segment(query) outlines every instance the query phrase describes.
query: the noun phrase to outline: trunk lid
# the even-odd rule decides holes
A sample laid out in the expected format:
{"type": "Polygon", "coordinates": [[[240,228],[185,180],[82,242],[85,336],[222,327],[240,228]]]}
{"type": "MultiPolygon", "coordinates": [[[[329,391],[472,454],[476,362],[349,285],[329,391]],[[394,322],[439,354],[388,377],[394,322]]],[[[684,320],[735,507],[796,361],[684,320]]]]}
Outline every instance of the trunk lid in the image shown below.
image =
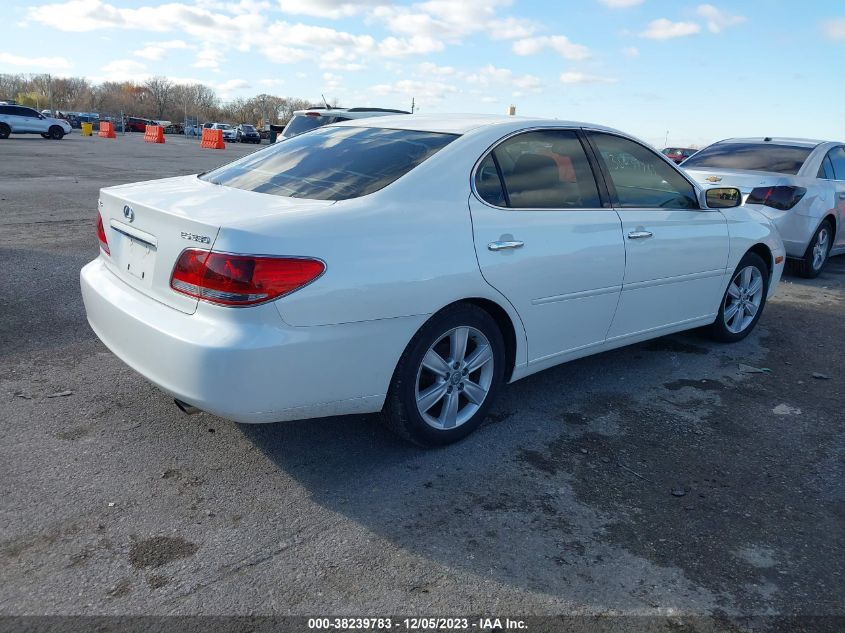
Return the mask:
{"type": "Polygon", "coordinates": [[[106,266],[126,283],[141,293],[182,312],[191,314],[196,311],[198,300],[170,289],[170,277],[179,255],[187,248],[212,249],[222,227],[236,227],[242,223],[254,223],[266,217],[318,207],[330,206],[333,202],[288,198],[246,191],[213,184],[192,175],[105,188],[100,191],[99,206],[111,254],[105,257],[106,266]]]}
{"type": "Polygon", "coordinates": [[[740,170],[726,170],[711,169],[707,170],[685,170],[694,180],[706,188],[717,187],[734,187],[739,188],[743,195],[743,203],[754,188],[763,187],[794,184],[794,177],[776,173],[740,170]]]}

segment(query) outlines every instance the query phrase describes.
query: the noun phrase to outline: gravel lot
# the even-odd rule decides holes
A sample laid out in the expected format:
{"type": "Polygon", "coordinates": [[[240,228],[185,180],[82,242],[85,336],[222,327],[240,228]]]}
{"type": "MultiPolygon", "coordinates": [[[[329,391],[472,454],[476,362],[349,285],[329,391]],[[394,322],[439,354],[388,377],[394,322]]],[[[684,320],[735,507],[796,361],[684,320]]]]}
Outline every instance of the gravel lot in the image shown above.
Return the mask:
{"type": "MultiPolygon", "coordinates": [[[[486,425],[465,442],[442,450],[422,451],[394,439],[371,415],[255,426],[239,425],[205,414],[189,417],[106,350],[87,326],[78,287],[78,270],[98,252],[93,222],[98,187],[205,170],[256,149],[234,145],[223,151],[201,150],[196,142],[169,138],[164,146],[144,144],[138,134],[110,140],[73,135],[59,142],[24,136],[0,142],[0,544],[0,614],[243,614],[384,615],[655,614],[654,630],[699,630],[701,623],[678,629],[669,615],[705,615],[731,630],[746,616],[845,615],[845,353],[845,257],[836,258],[814,282],[787,275],[754,334],[737,346],[716,345],[696,332],[668,337],[560,366],[505,388],[486,425]]],[[[757,628],[779,630],[784,622],[763,619],[757,628]]]]}

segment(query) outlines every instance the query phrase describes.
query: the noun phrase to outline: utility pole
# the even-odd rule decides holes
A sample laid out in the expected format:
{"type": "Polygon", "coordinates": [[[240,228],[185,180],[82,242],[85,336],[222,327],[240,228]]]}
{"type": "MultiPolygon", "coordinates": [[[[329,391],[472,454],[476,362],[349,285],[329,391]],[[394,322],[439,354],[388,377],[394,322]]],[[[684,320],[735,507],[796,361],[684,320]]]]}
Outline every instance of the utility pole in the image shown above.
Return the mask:
{"type": "Polygon", "coordinates": [[[666,134],[666,135],[664,143],[664,148],[668,146],[668,142],[669,132],[667,129],[666,134]]]}
{"type": "Polygon", "coordinates": [[[415,110],[415,101],[414,97],[412,97],[411,108],[411,113],[413,114],[415,110]]]}

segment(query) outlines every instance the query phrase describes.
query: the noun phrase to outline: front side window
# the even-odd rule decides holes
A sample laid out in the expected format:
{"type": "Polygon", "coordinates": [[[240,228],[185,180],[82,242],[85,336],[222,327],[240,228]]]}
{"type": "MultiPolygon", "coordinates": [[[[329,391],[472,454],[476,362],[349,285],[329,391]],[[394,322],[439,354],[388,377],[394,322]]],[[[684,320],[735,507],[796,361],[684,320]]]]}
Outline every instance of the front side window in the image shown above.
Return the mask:
{"type": "Polygon", "coordinates": [[[797,174],[812,151],[811,147],[805,147],[771,143],[729,143],[715,144],[700,151],[686,161],[684,165],[684,169],[730,169],[771,172],[793,175],[797,174]]]}
{"type": "Polygon", "coordinates": [[[699,209],[695,189],[680,173],[653,151],[634,141],[614,135],[601,133],[591,133],[591,138],[604,162],[611,182],[616,191],[616,206],[624,208],[699,209]]]}
{"type": "Polygon", "coordinates": [[[575,131],[563,130],[544,130],[523,133],[502,142],[480,165],[476,175],[476,189],[481,197],[491,204],[519,209],[602,208],[595,179],[583,147],[575,131]],[[496,184],[499,172],[503,181],[496,184]]]}
{"type": "Polygon", "coordinates": [[[322,129],[288,139],[201,176],[203,180],[240,189],[288,197],[324,200],[344,200],[371,194],[387,186],[422,163],[457,138],[457,135],[411,130],[400,130],[376,128],[337,127],[322,129]]]}
{"type": "Polygon", "coordinates": [[[834,174],[835,180],[845,181],[845,148],[841,147],[836,147],[828,153],[828,157],[830,160],[834,174]]]}

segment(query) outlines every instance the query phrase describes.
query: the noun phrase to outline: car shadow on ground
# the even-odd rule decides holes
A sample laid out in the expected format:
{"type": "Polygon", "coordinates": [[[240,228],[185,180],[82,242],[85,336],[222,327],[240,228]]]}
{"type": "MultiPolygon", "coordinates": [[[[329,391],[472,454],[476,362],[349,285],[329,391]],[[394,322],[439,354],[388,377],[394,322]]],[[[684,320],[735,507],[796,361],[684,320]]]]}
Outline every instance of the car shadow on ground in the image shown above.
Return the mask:
{"type": "MultiPolygon", "coordinates": [[[[799,385],[792,371],[805,378],[815,357],[802,338],[791,336],[797,349],[788,344],[792,323],[809,320],[821,327],[836,320],[837,303],[814,306],[784,301],[772,305],[759,329],[738,345],[713,344],[699,331],[666,337],[565,364],[505,387],[484,426],[462,443],[437,450],[421,450],[397,439],[380,425],[377,415],[238,427],[251,442],[308,490],[314,501],[349,518],[410,552],[486,579],[595,606],[597,587],[614,586],[611,605],[620,608],[666,605],[740,612],[829,613],[836,601],[823,586],[836,582],[841,556],[823,555],[828,537],[845,512],[841,479],[823,482],[841,472],[842,436],[819,384],[799,385]],[[800,420],[771,413],[783,401],[806,413],[800,420]]],[[[845,273],[845,258],[838,258],[818,280],[788,279],[794,286],[827,284],[845,273]]]]}

